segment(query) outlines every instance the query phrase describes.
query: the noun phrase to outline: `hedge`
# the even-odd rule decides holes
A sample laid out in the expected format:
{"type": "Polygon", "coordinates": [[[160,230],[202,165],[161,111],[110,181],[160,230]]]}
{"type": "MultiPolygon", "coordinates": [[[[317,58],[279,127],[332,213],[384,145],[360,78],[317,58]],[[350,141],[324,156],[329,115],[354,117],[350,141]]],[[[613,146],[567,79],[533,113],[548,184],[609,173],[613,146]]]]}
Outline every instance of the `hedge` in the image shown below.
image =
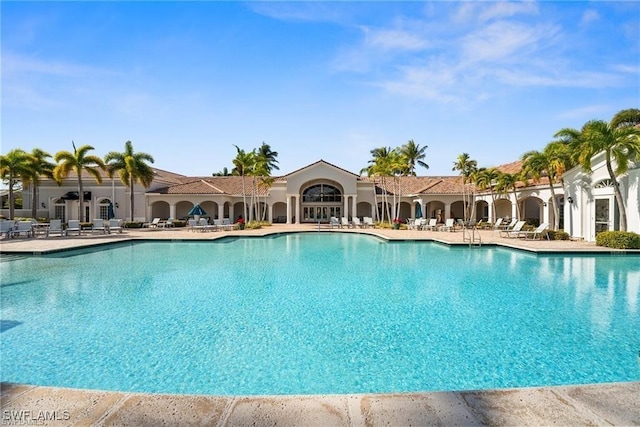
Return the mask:
{"type": "Polygon", "coordinates": [[[596,245],[601,246],[619,249],[640,249],[640,235],[634,232],[612,231],[607,231],[596,234],[596,245]]]}

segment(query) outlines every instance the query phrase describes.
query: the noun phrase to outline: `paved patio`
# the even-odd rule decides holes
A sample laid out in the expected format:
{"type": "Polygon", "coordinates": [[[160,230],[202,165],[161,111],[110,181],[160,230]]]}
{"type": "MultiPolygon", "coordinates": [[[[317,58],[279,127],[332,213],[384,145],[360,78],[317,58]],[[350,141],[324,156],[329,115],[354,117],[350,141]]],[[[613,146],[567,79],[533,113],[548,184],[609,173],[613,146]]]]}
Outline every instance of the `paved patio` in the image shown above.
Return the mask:
{"type": "MultiPolygon", "coordinates": [[[[2,424],[7,425],[120,425],[153,426],[214,425],[218,426],[275,425],[295,426],[460,425],[640,425],[640,382],[611,384],[455,392],[356,395],[280,396],[213,396],[159,395],[68,389],[5,383],[1,385],[2,424]]],[[[275,233],[298,232],[326,232],[371,233],[390,240],[432,240],[449,244],[467,244],[462,232],[437,232],[406,230],[354,229],[335,229],[306,225],[276,225],[258,230],[195,233],[186,229],[128,230],[121,234],[7,239],[0,243],[0,253],[42,253],[117,242],[144,239],[184,240],[189,239],[215,239],[227,236],[261,236],[275,233]]],[[[503,238],[493,231],[479,231],[483,245],[498,245],[536,252],[589,252],[610,253],[619,251],[598,247],[591,243],[568,241],[531,241],[503,238]]]]}

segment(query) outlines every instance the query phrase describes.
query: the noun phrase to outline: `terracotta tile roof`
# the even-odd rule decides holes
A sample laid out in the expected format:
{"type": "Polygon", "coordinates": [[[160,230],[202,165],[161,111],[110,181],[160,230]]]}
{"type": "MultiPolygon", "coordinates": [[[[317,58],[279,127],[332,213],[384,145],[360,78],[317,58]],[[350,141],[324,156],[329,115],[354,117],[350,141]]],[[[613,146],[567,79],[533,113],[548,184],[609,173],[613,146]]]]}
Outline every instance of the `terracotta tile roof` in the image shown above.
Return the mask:
{"type": "MultiPolygon", "coordinates": [[[[462,177],[458,176],[423,176],[419,177],[407,176],[401,178],[401,190],[403,195],[416,194],[457,194],[463,192],[462,177]]],[[[384,186],[388,194],[393,194],[394,190],[394,185],[393,178],[386,178],[384,186]]],[[[375,180],[377,188],[382,190],[383,186],[380,177],[375,180]]],[[[360,181],[367,182],[372,182],[374,178],[363,176],[360,181]]]]}
{"type": "MultiPolygon", "coordinates": [[[[221,176],[219,177],[211,177],[191,178],[191,181],[154,190],[149,192],[149,194],[223,194],[237,196],[242,195],[242,181],[243,177],[237,176],[221,176]]],[[[252,186],[252,177],[244,177],[245,183],[246,194],[250,194],[252,186]]],[[[258,186],[258,194],[263,197],[268,190],[265,187],[258,186]]]]}
{"type": "MultiPolygon", "coordinates": [[[[160,181],[173,184],[177,184],[194,179],[189,177],[179,174],[163,170],[162,169],[152,168],[155,176],[153,181],[160,181]]],[[[81,175],[84,181],[84,179],[94,180],[94,177],[87,172],[86,170],[82,170],[81,175]]],[[[98,168],[98,170],[103,181],[110,179],[106,170],[104,172],[98,168]]],[[[75,171],[71,171],[66,179],[71,179],[75,180],[77,176],[75,171]]],[[[119,176],[116,171],[113,177],[119,180],[119,176]]]]}
{"type": "Polygon", "coordinates": [[[513,162],[497,166],[496,169],[501,172],[503,173],[507,173],[512,174],[518,173],[522,170],[522,166],[523,162],[520,160],[518,160],[513,162]]]}

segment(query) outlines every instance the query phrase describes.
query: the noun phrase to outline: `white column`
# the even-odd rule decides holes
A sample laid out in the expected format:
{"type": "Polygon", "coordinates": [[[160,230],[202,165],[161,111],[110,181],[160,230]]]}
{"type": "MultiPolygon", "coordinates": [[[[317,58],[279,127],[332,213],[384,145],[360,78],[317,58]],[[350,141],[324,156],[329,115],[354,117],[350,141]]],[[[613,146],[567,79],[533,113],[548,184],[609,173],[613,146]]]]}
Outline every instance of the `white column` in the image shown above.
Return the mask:
{"type": "Polygon", "coordinates": [[[512,202],[512,206],[511,204],[512,210],[511,216],[512,218],[516,218],[519,220],[523,219],[522,218],[518,218],[517,214],[518,213],[517,208],[517,199],[516,202],[512,202]]]}
{"type": "Polygon", "coordinates": [[[295,218],[296,216],[295,224],[300,224],[300,194],[299,196],[298,194],[294,196],[295,204],[295,211],[296,213],[295,218]]]}
{"type": "Polygon", "coordinates": [[[347,219],[349,215],[348,206],[348,202],[349,196],[347,195],[343,195],[343,211],[342,216],[347,217],[347,219]]]}
{"type": "Polygon", "coordinates": [[[291,210],[291,198],[292,196],[287,194],[286,199],[286,210],[287,214],[286,217],[286,224],[291,224],[291,219],[292,215],[291,210]]]}
{"type": "Polygon", "coordinates": [[[352,198],[352,217],[356,217],[357,215],[357,195],[353,195],[352,198]]]}
{"type": "Polygon", "coordinates": [[[492,223],[495,221],[494,216],[494,212],[493,214],[494,208],[493,201],[491,200],[487,202],[488,208],[487,214],[489,222],[492,223]]]}
{"type": "Polygon", "coordinates": [[[176,204],[174,203],[170,203],[170,211],[169,216],[172,218],[176,218],[176,204]]]}
{"type": "Polygon", "coordinates": [[[219,201],[218,206],[218,219],[221,220],[224,218],[224,202],[220,203],[219,201]]]}
{"type": "Polygon", "coordinates": [[[445,221],[449,218],[451,217],[451,204],[449,203],[445,203],[444,218],[445,221]]]}

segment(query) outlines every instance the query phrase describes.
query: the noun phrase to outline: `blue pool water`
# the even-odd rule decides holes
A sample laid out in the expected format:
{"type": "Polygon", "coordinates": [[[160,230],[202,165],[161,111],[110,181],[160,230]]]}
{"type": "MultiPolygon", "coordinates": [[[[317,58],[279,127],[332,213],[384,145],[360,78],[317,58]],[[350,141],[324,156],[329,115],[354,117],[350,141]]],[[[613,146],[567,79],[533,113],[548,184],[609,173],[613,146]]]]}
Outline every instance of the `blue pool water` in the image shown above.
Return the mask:
{"type": "Polygon", "coordinates": [[[9,260],[4,256],[1,271],[1,322],[2,381],[71,387],[151,392],[202,394],[305,394],[459,390],[640,380],[640,258],[636,256],[540,256],[498,248],[451,247],[427,242],[388,243],[370,236],[332,233],[305,233],[266,238],[226,239],[214,242],[149,242],[124,244],[103,249],[9,260]]]}

